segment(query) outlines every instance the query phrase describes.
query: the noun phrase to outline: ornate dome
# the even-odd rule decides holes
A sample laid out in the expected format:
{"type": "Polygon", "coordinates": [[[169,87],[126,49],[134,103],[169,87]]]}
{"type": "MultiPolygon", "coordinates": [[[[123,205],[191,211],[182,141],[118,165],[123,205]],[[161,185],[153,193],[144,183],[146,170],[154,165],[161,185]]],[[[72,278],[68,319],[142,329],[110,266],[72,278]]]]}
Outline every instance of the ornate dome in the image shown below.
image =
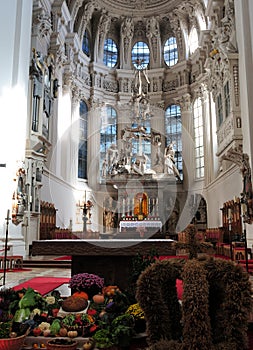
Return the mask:
{"type": "Polygon", "coordinates": [[[83,17],[89,20],[92,15],[93,19],[98,19],[103,13],[115,23],[120,23],[124,18],[129,17],[136,23],[141,21],[144,22],[150,17],[154,17],[161,23],[162,21],[174,23],[176,28],[178,27],[178,20],[183,21],[187,25],[191,18],[202,16],[202,21],[205,16],[206,0],[161,0],[157,1],[153,0],[81,0],[78,1],[74,0],[68,0],[67,3],[76,29],[78,28],[80,23],[84,21],[83,17]]]}
{"type": "Polygon", "coordinates": [[[152,16],[162,14],[169,12],[178,5],[184,1],[182,0],[134,0],[98,0],[97,3],[100,7],[107,11],[112,15],[120,15],[137,17],[148,16],[152,16]]]}

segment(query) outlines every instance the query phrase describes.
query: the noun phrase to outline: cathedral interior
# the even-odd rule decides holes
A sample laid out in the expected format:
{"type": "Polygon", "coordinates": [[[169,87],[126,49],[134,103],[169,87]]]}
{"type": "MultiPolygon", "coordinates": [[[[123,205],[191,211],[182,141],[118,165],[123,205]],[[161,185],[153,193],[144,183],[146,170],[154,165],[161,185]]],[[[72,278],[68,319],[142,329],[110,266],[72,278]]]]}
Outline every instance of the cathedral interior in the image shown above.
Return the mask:
{"type": "Polygon", "coordinates": [[[251,174],[252,160],[252,123],[253,91],[252,80],[253,30],[250,20],[253,14],[253,3],[249,0],[127,0],[12,0],[1,5],[1,41],[4,48],[1,60],[1,109],[4,118],[1,123],[1,176],[0,235],[4,245],[7,226],[13,253],[28,255],[33,241],[68,237],[85,238],[149,238],[176,239],[192,222],[206,239],[218,243],[244,240],[251,249],[253,241],[252,219],[253,211],[251,174]]]}

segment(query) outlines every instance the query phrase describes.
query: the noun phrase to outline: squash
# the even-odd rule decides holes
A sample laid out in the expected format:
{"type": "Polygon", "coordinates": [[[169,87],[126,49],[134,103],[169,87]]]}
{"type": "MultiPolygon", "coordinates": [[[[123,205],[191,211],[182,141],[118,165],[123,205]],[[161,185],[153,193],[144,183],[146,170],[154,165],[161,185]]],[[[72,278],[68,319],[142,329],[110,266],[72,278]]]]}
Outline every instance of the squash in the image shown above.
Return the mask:
{"type": "Polygon", "coordinates": [[[89,298],[88,294],[86,292],[82,291],[77,291],[73,293],[72,296],[73,297],[78,297],[88,300],[89,298]]]}
{"type": "Polygon", "coordinates": [[[83,349],[85,350],[89,350],[94,349],[95,345],[95,340],[91,337],[87,338],[86,338],[83,344],[83,349]]]}
{"type": "Polygon", "coordinates": [[[98,294],[94,295],[92,299],[93,299],[94,303],[99,304],[100,304],[104,303],[105,299],[103,294],[99,293],[101,294],[98,294]]]}
{"type": "Polygon", "coordinates": [[[78,332],[74,330],[70,331],[68,331],[67,336],[70,338],[74,338],[78,336],[78,332]]]}
{"type": "Polygon", "coordinates": [[[84,341],[83,348],[85,350],[90,350],[94,348],[94,342],[93,342],[88,339],[85,343],[84,341]]]}
{"type": "Polygon", "coordinates": [[[66,337],[68,333],[68,330],[66,328],[62,327],[59,331],[59,335],[62,337],[66,337]]]}

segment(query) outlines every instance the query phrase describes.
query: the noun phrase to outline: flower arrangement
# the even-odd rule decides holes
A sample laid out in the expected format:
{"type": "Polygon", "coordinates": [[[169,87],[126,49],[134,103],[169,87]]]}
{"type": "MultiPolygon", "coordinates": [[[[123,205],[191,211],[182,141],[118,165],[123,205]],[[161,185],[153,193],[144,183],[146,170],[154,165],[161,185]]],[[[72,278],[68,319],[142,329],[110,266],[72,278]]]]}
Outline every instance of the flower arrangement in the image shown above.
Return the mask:
{"type": "Polygon", "coordinates": [[[69,285],[70,288],[75,291],[85,291],[89,296],[89,298],[101,291],[104,286],[104,279],[99,276],[95,274],[83,273],[78,273],[80,274],[73,275],[70,280],[69,285]]]}
{"type": "Polygon", "coordinates": [[[136,319],[144,319],[144,313],[139,304],[137,303],[130,305],[126,311],[126,313],[131,315],[136,319]]]}

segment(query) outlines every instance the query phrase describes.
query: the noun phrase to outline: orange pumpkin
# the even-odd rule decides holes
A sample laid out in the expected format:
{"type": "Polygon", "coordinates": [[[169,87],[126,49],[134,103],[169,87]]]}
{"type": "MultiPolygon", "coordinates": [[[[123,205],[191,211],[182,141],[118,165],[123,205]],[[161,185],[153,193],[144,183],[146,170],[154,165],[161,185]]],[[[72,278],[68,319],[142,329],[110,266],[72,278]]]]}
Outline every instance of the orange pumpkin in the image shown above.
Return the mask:
{"type": "Polygon", "coordinates": [[[98,294],[94,295],[92,299],[93,299],[93,301],[97,304],[102,304],[105,300],[104,295],[102,294],[98,294]]]}
{"type": "Polygon", "coordinates": [[[74,292],[72,296],[75,297],[83,298],[84,299],[88,300],[89,298],[87,293],[83,291],[76,291],[78,292],[74,292]]]}

